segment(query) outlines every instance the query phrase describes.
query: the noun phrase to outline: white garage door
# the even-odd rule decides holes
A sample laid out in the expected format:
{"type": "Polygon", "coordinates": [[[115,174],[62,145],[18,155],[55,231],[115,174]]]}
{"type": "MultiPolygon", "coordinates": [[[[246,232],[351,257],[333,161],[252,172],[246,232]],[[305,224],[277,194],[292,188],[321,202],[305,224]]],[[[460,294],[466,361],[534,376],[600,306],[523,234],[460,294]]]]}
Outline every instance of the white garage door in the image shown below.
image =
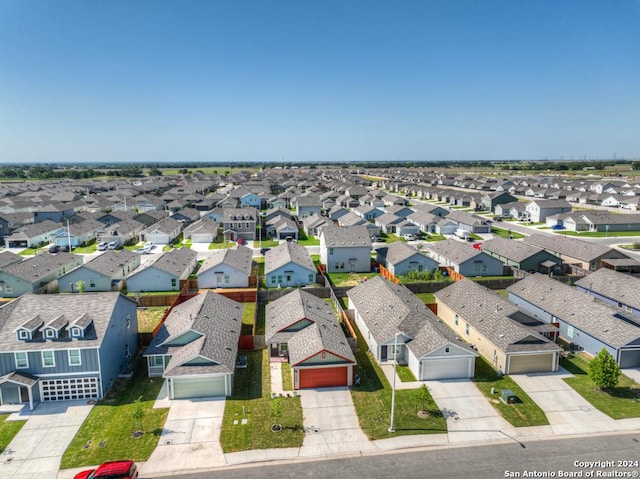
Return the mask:
{"type": "MultiPolygon", "coordinates": [[[[468,378],[469,376],[471,358],[452,358],[450,359],[428,359],[422,361],[422,376],[421,380],[452,379],[468,378]]],[[[473,374],[473,370],[471,368],[471,374],[473,374]]]]}
{"type": "Polygon", "coordinates": [[[69,378],[71,379],[40,380],[41,394],[42,401],[72,400],[98,398],[99,396],[98,378],[69,378]]]}
{"type": "Polygon", "coordinates": [[[225,386],[225,377],[209,377],[207,378],[181,378],[173,379],[173,383],[174,399],[182,399],[208,397],[217,397],[226,395],[225,386]]]}

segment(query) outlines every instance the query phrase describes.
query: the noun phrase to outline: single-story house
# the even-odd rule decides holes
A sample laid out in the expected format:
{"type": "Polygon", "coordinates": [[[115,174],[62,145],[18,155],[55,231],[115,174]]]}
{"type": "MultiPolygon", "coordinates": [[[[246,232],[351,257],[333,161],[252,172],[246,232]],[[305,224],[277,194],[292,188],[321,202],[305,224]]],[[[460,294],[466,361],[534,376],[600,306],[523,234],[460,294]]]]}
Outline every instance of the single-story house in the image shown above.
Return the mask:
{"type": "Polygon", "coordinates": [[[396,276],[405,275],[410,271],[419,272],[437,270],[439,266],[438,262],[422,253],[412,246],[403,242],[397,241],[376,249],[377,262],[382,265],[392,274],[396,276]]]}
{"type": "Polygon", "coordinates": [[[249,277],[251,273],[253,253],[251,249],[245,246],[236,244],[233,247],[211,251],[197,272],[198,284],[199,288],[246,288],[249,284],[249,277]]]}
{"type": "Polygon", "coordinates": [[[605,303],[618,308],[625,312],[636,316],[640,316],[640,277],[618,272],[608,268],[600,268],[575,282],[576,289],[592,296],[605,303]]]}
{"type": "Polygon", "coordinates": [[[425,243],[424,247],[428,252],[430,257],[442,266],[449,267],[458,273],[467,276],[502,276],[504,268],[503,263],[499,260],[482,251],[478,250],[467,244],[453,239],[448,239],[440,242],[425,243]]]}
{"type": "Polygon", "coordinates": [[[482,251],[499,260],[507,266],[514,267],[525,271],[547,273],[553,272],[562,263],[562,259],[539,247],[522,242],[498,237],[483,242],[481,248],[482,251]]]}
{"type": "Polygon", "coordinates": [[[59,278],[58,283],[58,289],[60,293],[97,292],[103,292],[123,289],[125,277],[141,265],[141,256],[126,249],[120,251],[108,250],[101,254],[91,258],[85,263],[72,270],[59,278]],[[84,283],[83,288],[77,287],[80,280],[84,283]]]}
{"type": "Polygon", "coordinates": [[[316,282],[316,269],[308,251],[304,246],[291,242],[283,242],[277,247],[270,250],[265,253],[265,264],[264,273],[266,277],[267,287],[281,287],[302,286],[312,284],[316,282]]]}
{"type": "Polygon", "coordinates": [[[179,291],[181,286],[180,282],[187,279],[194,270],[197,264],[197,253],[191,249],[185,248],[180,248],[168,251],[158,255],[154,258],[144,264],[135,271],[127,276],[126,281],[127,290],[135,292],[166,291],[179,291]]]}

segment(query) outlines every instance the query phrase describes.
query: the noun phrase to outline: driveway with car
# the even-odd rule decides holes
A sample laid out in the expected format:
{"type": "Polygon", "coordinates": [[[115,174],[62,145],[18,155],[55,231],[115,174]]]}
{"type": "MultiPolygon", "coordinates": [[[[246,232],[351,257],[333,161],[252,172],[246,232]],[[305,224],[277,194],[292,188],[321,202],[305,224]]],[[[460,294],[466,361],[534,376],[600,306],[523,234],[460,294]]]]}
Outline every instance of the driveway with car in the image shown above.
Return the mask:
{"type": "Polygon", "coordinates": [[[615,421],[595,408],[562,379],[574,376],[561,367],[558,373],[540,373],[518,374],[509,376],[544,410],[554,434],[577,434],[615,430],[614,425],[615,421]]]}
{"type": "Polygon", "coordinates": [[[171,407],[159,440],[158,445],[147,461],[140,468],[140,474],[144,477],[151,477],[184,471],[209,469],[226,465],[220,442],[220,436],[225,404],[225,398],[207,398],[170,400],[166,399],[166,382],[154,407],[171,407]]]}
{"type": "Polygon", "coordinates": [[[85,420],[93,406],[85,401],[57,401],[40,403],[33,411],[18,412],[11,415],[9,420],[15,420],[27,419],[27,422],[4,451],[0,463],[0,477],[4,479],[19,479],[35,477],[42,479],[55,479],[58,475],[60,465],[63,454],[85,420]]]}

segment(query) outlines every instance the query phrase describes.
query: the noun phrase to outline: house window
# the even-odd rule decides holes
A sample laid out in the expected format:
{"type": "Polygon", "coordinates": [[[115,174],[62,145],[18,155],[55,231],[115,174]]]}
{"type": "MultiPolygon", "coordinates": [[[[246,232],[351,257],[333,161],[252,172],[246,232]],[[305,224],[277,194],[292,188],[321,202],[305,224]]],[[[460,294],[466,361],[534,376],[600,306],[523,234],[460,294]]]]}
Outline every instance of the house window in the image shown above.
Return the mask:
{"type": "Polygon", "coordinates": [[[279,284],[281,284],[283,280],[282,277],[282,275],[278,275],[277,278],[278,285],[279,284]]]}
{"type": "Polygon", "coordinates": [[[230,282],[230,277],[229,275],[225,275],[224,278],[225,284],[229,284],[230,282]]]}
{"type": "Polygon", "coordinates": [[[12,284],[10,283],[5,283],[4,287],[6,294],[12,294],[12,284]]]}
{"type": "Polygon", "coordinates": [[[95,288],[96,286],[95,280],[94,279],[90,279],[90,286],[91,288],[95,288]]]}
{"type": "Polygon", "coordinates": [[[446,347],[445,348],[445,353],[449,353],[450,351],[450,347],[448,346],[446,347]]]}
{"type": "Polygon", "coordinates": [[[81,365],[81,357],[80,350],[78,349],[71,349],[73,350],[68,350],[68,360],[69,366],[77,366],[81,365]]]}
{"type": "Polygon", "coordinates": [[[456,313],[455,318],[455,325],[457,326],[459,323],[459,317],[456,313]]]}
{"type": "Polygon", "coordinates": [[[322,359],[325,359],[326,357],[326,352],[324,351],[323,350],[321,355],[322,359]]]}
{"type": "Polygon", "coordinates": [[[567,329],[567,335],[569,338],[573,338],[575,333],[574,328],[573,326],[569,325],[567,329]]]}
{"type": "Polygon", "coordinates": [[[45,332],[45,337],[51,339],[51,338],[55,338],[55,331],[52,329],[46,329],[45,332]]]}
{"type": "Polygon", "coordinates": [[[127,329],[130,329],[131,323],[131,318],[130,314],[127,314],[126,319],[126,325],[127,329]]]}
{"type": "Polygon", "coordinates": [[[72,329],[71,327],[71,336],[74,337],[80,337],[81,335],[81,329],[77,327],[73,327],[72,329]]]}
{"type": "Polygon", "coordinates": [[[250,224],[248,223],[245,224],[246,229],[249,229],[250,228],[250,224]]]}
{"type": "Polygon", "coordinates": [[[55,363],[54,352],[52,351],[42,351],[41,353],[42,359],[42,363],[43,367],[55,367],[55,363]]]}
{"type": "Polygon", "coordinates": [[[128,358],[130,357],[130,349],[128,343],[125,343],[124,351],[125,353],[125,357],[128,358]]]}
{"type": "Polygon", "coordinates": [[[28,357],[26,352],[16,352],[14,353],[15,359],[16,369],[25,369],[29,367],[28,361],[28,357]]]}
{"type": "Polygon", "coordinates": [[[622,308],[622,303],[620,302],[618,302],[617,305],[618,308],[622,308]]]}
{"type": "Polygon", "coordinates": [[[153,356],[152,359],[152,366],[164,366],[164,357],[162,356],[153,356]]]}
{"type": "Polygon", "coordinates": [[[171,287],[175,288],[177,284],[177,280],[174,278],[172,278],[171,281],[171,287]]]}
{"type": "Polygon", "coordinates": [[[482,268],[482,272],[485,273],[487,272],[487,265],[483,263],[482,268]]]}
{"type": "Polygon", "coordinates": [[[26,330],[22,329],[18,331],[18,338],[21,339],[25,339],[23,340],[29,339],[29,332],[26,330]]]}
{"type": "Polygon", "coordinates": [[[334,253],[334,248],[329,248],[329,255],[333,255],[334,253]]]}
{"type": "Polygon", "coordinates": [[[272,284],[276,284],[276,276],[274,275],[275,276],[271,276],[271,282],[272,284]]]}
{"type": "Polygon", "coordinates": [[[314,282],[314,276],[313,274],[309,274],[309,282],[312,283],[314,282]]]}
{"type": "Polygon", "coordinates": [[[465,331],[466,335],[469,335],[470,333],[470,327],[468,323],[466,323],[465,326],[465,331]]]}

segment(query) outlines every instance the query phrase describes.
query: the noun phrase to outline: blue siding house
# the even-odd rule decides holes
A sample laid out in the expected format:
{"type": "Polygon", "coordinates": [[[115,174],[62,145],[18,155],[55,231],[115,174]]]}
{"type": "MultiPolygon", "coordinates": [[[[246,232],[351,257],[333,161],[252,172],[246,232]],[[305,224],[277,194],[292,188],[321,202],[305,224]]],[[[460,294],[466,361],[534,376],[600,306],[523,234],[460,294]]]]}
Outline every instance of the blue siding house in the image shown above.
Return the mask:
{"type": "Polygon", "coordinates": [[[136,302],[117,292],[105,292],[79,295],[44,295],[26,294],[0,308],[0,404],[28,404],[31,410],[41,401],[89,399],[98,399],[103,397],[118,376],[128,364],[137,347],[137,325],[136,302]]]}

